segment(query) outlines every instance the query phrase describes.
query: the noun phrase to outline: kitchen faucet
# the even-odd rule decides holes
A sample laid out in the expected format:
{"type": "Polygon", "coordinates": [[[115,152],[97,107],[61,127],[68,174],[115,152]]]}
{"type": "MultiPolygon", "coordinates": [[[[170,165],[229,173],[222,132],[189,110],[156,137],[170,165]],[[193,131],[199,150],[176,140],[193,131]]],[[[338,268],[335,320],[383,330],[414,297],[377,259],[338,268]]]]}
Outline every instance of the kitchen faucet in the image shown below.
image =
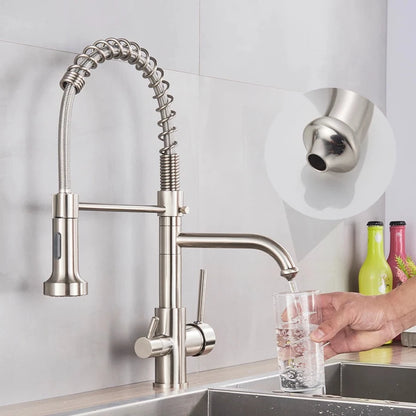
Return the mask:
{"type": "Polygon", "coordinates": [[[298,271],[289,253],[281,246],[267,237],[253,234],[233,234],[181,233],[182,216],[189,211],[184,204],[179,182],[179,155],[173,151],[177,142],[172,139],[175,128],[171,123],[175,113],[170,107],[174,97],[166,93],[170,85],[164,78],[164,71],[157,66],[157,61],[136,43],[125,39],[107,38],[88,46],[74,58],[74,63],[67,70],[59,85],[64,91],[61,103],[58,134],[59,166],[59,192],[53,196],[52,242],[53,250],[53,269],[51,277],[44,283],[44,294],[51,296],[78,296],[87,294],[87,282],[81,278],[78,269],[78,210],[156,213],[159,217],[159,307],[155,309],[155,315],[151,320],[147,336],[137,339],[135,346],[136,354],[142,358],[155,357],[155,387],[180,388],[187,386],[186,355],[196,356],[210,352],[215,344],[215,335],[213,329],[203,321],[203,308],[205,273],[201,271],[198,319],[193,323],[186,325],[185,309],[182,305],[182,282],[181,267],[182,247],[244,248],[261,250],[272,256],[280,267],[282,276],[291,281],[298,271]],[[86,79],[99,64],[112,59],[119,59],[135,66],[153,89],[160,119],[158,123],[162,130],[158,137],[163,143],[160,153],[160,180],[161,189],[157,192],[157,205],[121,205],[79,202],[78,195],[71,191],[69,161],[69,129],[74,98],[84,87],[86,79]]]}

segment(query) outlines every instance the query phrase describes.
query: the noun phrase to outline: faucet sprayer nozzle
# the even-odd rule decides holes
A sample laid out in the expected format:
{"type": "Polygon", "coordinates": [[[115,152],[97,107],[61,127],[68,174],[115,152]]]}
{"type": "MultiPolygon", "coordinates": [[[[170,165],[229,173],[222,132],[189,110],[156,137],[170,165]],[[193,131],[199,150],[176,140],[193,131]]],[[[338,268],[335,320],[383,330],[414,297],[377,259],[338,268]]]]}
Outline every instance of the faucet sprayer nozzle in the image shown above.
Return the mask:
{"type": "Polygon", "coordinates": [[[304,144],[307,150],[307,159],[311,167],[318,171],[325,172],[329,171],[338,172],[350,172],[358,163],[361,145],[365,138],[369,128],[372,118],[374,106],[370,101],[354,92],[340,89],[334,89],[330,107],[324,116],[318,118],[309,123],[305,128],[303,132],[303,138],[304,144]]]}
{"type": "Polygon", "coordinates": [[[44,294],[51,296],[79,296],[87,294],[88,283],[80,277],[78,266],[78,194],[66,193],[61,192],[55,195],[53,201],[53,229],[52,233],[53,251],[53,270],[49,279],[44,282],[44,294]]]}
{"type": "Polygon", "coordinates": [[[88,284],[80,277],[78,267],[78,234],[77,230],[78,226],[76,218],[53,218],[53,270],[50,278],[44,284],[44,294],[51,296],[79,296],[87,294],[87,288],[88,284]]]}

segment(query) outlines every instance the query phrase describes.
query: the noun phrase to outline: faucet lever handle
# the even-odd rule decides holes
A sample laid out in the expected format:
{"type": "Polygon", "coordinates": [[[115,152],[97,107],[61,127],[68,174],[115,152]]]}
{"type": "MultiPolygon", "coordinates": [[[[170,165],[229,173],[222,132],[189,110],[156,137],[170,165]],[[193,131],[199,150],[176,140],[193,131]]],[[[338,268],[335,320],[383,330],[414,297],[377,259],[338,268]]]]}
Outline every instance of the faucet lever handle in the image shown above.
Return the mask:
{"type": "Polygon", "coordinates": [[[151,319],[150,326],[149,324],[148,332],[146,338],[149,339],[153,339],[156,333],[157,328],[159,323],[159,317],[155,316],[154,315],[151,319]]]}
{"type": "Polygon", "coordinates": [[[135,352],[140,358],[159,357],[164,356],[170,353],[173,348],[173,342],[172,338],[164,336],[163,335],[155,337],[157,328],[159,323],[159,317],[153,316],[150,323],[146,337],[142,337],[136,340],[135,347],[135,352]]]}
{"type": "Polygon", "coordinates": [[[203,322],[204,318],[205,303],[206,285],[206,279],[207,273],[206,269],[201,269],[200,271],[199,288],[198,303],[197,314],[197,318],[196,322],[199,323],[203,322]]]}
{"type": "Polygon", "coordinates": [[[186,325],[186,356],[197,356],[209,353],[214,347],[216,340],[215,332],[211,326],[204,322],[205,296],[206,294],[206,281],[207,273],[205,269],[200,270],[197,316],[197,320],[192,323],[186,325]]]}

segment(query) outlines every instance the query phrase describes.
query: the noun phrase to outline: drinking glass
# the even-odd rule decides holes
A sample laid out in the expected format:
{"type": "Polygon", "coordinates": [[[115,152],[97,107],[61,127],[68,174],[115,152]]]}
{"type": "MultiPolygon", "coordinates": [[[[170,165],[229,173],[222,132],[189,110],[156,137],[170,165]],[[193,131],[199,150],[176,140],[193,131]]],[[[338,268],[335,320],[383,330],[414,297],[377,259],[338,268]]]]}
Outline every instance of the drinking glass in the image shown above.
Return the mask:
{"type": "Polygon", "coordinates": [[[314,291],[277,293],[273,295],[276,324],[276,335],[278,367],[281,385],[281,390],[289,392],[309,392],[313,394],[325,394],[324,356],[322,343],[316,343],[311,340],[309,334],[320,324],[322,319],[321,310],[318,303],[319,290],[314,291]]]}

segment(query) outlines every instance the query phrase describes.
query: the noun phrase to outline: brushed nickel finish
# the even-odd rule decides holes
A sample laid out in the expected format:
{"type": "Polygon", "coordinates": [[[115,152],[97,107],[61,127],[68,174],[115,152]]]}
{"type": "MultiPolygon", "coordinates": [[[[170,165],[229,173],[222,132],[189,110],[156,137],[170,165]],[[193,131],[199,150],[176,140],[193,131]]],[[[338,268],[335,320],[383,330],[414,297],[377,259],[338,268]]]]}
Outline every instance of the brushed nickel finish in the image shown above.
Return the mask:
{"type": "Polygon", "coordinates": [[[256,249],[267,253],[276,261],[281,270],[281,276],[289,280],[293,279],[296,275],[298,271],[289,253],[280,245],[274,241],[262,235],[250,234],[231,234],[209,233],[184,233],[177,236],[177,242],[180,247],[218,248],[256,249]]]}
{"type": "Polygon", "coordinates": [[[215,334],[213,329],[203,321],[205,292],[205,272],[201,270],[197,320],[186,326],[186,312],[182,304],[182,247],[254,248],[264,251],[274,258],[281,269],[281,275],[290,281],[296,275],[297,269],[287,251],[274,241],[260,235],[242,234],[182,234],[182,217],[190,211],[184,203],[183,193],[180,189],[179,170],[179,156],[172,151],[177,142],[171,137],[176,128],[170,125],[175,112],[169,108],[174,98],[166,93],[169,83],[163,79],[163,70],[158,68],[156,60],[136,43],[121,39],[110,38],[105,40],[100,40],[85,48],[83,52],[75,57],[74,64],[70,66],[61,81],[61,86],[64,90],[60,111],[58,144],[59,150],[59,193],[53,197],[53,271],[51,277],[44,284],[44,294],[52,296],[76,296],[87,294],[87,283],[81,279],[78,269],[78,226],[77,222],[79,210],[95,211],[156,213],[159,217],[159,304],[150,323],[147,335],[138,339],[135,344],[135,352],[140,358],[155,358],[155,388],[181,389],[187,386],[186,356],[207,354],[215,346],[215,334]],[[157,110],[161,117],[158,123],[162,130],[158,137],[165,145],[160,151],[160,190],[157,194],[157,205],[130,205],[87,203],[79,203],[77,194],[72,193],[70,182],[69,155],[68,149],[71,112],[75,95],[84,88],[85,80],[100,63],[112,59],[119,59],[127,62],[143,73],[143,77],[149,80],[149,87],[153,88],[158,105],[157,110]]]}
{"type": "Polygon", "coordinates": [[[78,220],[75,218],[53,218],[53,227],[52,231],[53,235],[53,270],[51,276],[44,284],[44,294],[51,296],[81,296],[87,294],[88,284],[81,278],[78,268],[78,220]]]}
{"type": "Polygon", "coordinates": [[[172,341],[173,346],[169,354],[158,357],[155,357],[155,378],[154,387],[164,389],[181,389],[187,387],[186,358],[186,350],[185,346],[186,338],[186,323],[185,308],[155,308],[155,315],[159,317],[161,324],[158,329],[157,334],[160,336],[169,336],[172,341]]]}
{"type": "Polygon", "coordinates": [[[98,211],[121,212],[130,212],[153,213],[164,213],[166,208],[159,206],[153,205],[138,205],[116,204],[111,204],[89,203],[79,203],[79,210],[92,211],[98,211]]]}
{"type": "Polygon", "coordinates": [[[137,340],[135,344],[135,354],[141,358],[147,358],[161,356],[168,354],[172,350],[173,346],[172,339],[168,337],[162,335],[162,336],[155,337],[157,328],[160,320],[157,316],[152,317],[146,337],[142,337],[137,340]]]}
{"type": "Polygon", "coordinates": [[[212,327],[208,324],[204,322],[205,301],[206,287],[206,278],[207,274],[205,269],[201,269],[200,273],[197,318],[193,323],[187,324],[186,329],[186,355],[197,356],[207,354],[214,348],[216,340],[216,336],[212,327]]]}
{"type": "Polygon", "coordinates": [[[51,296],[79,296],[86,295],[88,290],[88,284],[80,276],[78,262],[78,195],[61,192],[53,196],[52,242],[53,248],[52,273],[50,277],[44,284],[44,294],[51,296]]]}
{"type": "Polygon", "coordinates": [[[201,269],[200,271],[199,290],[198,297],[197,318],[196,322],[203,322],[204,318],[205,310],[206,288],[207,278],[207,274],[206,269],[201,269]]]}
{"type": "Polygon", "coordinates": [[[347,172],[352,170],[356,165],[359,159],[360,149],[362,143],[365,138],[372,119],[374,105],[367,99],[352,91],[340,89],[333,89],[333,94],[330,106],[325,115],[314,120],[305,127],[303,134],[303,138],[304,144],[307,150],[307,159],[310,165],[315,169],[319,171],[347,172]]]}

